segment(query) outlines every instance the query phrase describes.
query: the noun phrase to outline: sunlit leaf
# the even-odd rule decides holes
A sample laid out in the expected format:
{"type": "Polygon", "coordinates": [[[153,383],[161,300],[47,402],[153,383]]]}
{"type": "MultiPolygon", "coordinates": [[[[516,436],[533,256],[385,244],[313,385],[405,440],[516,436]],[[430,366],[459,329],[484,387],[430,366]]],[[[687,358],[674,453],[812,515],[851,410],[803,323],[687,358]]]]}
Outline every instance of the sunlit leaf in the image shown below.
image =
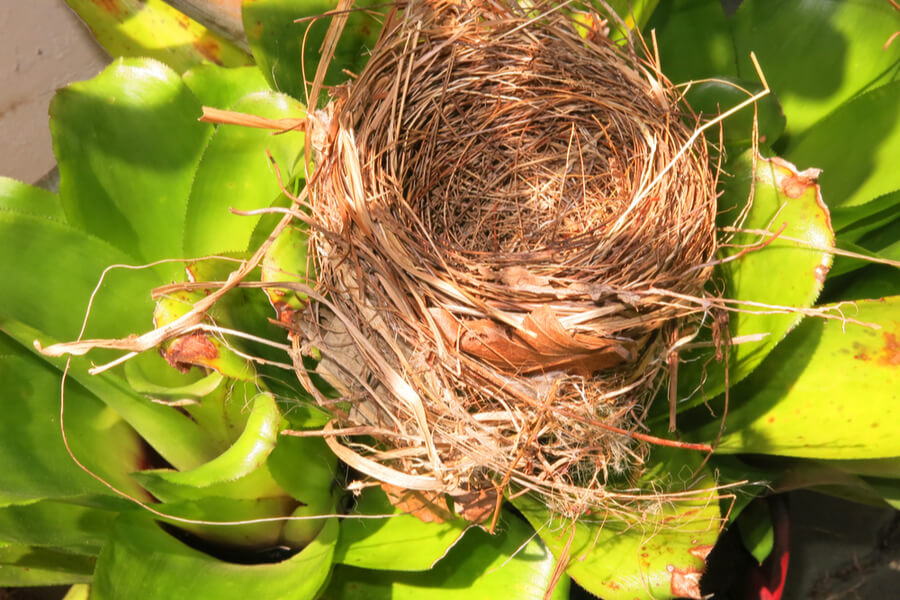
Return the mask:
{"type": "Polygon", "coordinates": [[[47,548],[33,547],[27,545],[0,543],[0,587],[21,587],[63,585],[90,581],[95,561],[94,557],[68,553],[47,548]]]}
{"type": "Polygon", "coordinates": [[[820,181],[823,192],[830,206],[842,207],[856,206],[900,189],[900,171],[897,167],[897,158],[900,154],[900,111],[897,107],[900,94],[900,80],[858,96],[841,107],[797,138],[784,156],[801,167],[811,166],[823,169],[820,181]]]}
{"type": "Polygon", "coordinates": [[[660,599],[686,596],[699,598],[699,578],[705,567],[705,558],[718,537],[720,522],[718,495],[707,470],[691,484],[674,478],[699,466],[697,456],[684,456],[657,449],[658,454],[644,480],[671,492],[695,490],[693,494],[667,502],[660,501],[655,508],[642,512],[639,523],[627,525],[613,516],[602,513],[582,516],[577,522],[550,513],[543,503],[531,496],[520,496],[513,503],[522,512],[556,556],[561,556],[567,547],[568,561],[567,573],[588,591],[607,600],[660,599]]]}
{"type": "MultiPolygon", "coordinates": [[[[733,165],[734,178],[729,181],[720,203],[720,222],[730,224],[747,201],[752,179],[754,194],[751,207],[740,228],[757,232],[736,234],[721,256],[731,258],[717,269],[713,277],[714,281],[724,283],[724,297],[757,304],[737,306],[741,311],[729,313],[729,331],[740,342],[730,348],[729,381],[732,386],[746,377],[802,318],[803,314],[795,310],[775,311],[759,304],[801,309],[811,306],[819,295],[832,258],[827,249],[833,247],[834,235],[831,229],[828,210],[822,200],[814,173],[797,171],[793,166],[777,158],[767,159],[757,156],[751,165],[751,152],[746,152],[733,165]],[[759,340],[749,341],[743,336],[761,336],[759,340]]],[[[707,352],[686,353],[679,374],[679,394],[682,399],[694,395],[688,406],[724,392],[726,374],[722,363],[718,362],[707,352]],[[702,380],[702,394],[696,389],[702,380]]]]}
{"type": "Polygon", "coordinates": [[[248,65],[252,60],[245,52],[229,41],[176,10],[161,0],[65,0],[90,28],[98,42],[113,56],[145,56],[158,59],[180,72],[203,61],[207,61],[228,66],[248,65]]]}
{"type": "Polygon", "coordinates": [[[259,68],[254,66],[235,68],[225,68],[213,64],[205,63],[196,66],[185,72],[182,77],[187,86],[203,105],[223,109],[227,109],[241,98],[252,93],[269,90],[269,87],[259,68]]]}
{"type": "Polygon", "coordinates": [[[425,523],[413,515],[404,515],[389,502],[384,492],[378,488],[370,488],[361,493],[353,514],[386,515],[383,519],[348,519],[342,525],[341,535],[335,557],[336,562],[360,568],[400,571],[421,571],[433,568],[449,549],[459,542],[470,526],[460,519],[441,523],[425,523]]]}
{"type": "MultiPolygon", "coordinates": [[[[191,190],[184,231],[183,250],[188,256],[196,257],[227,252],[245,252],[259,216],[243,216],[232,214],[231,209],[248,210],[268,207],[281,192],[275,170],[267,155],[268,150],[280,170],[285,187],[289,185],[294,166],[304,147],[303,132],[297,131],[274,135],[272,131],[229,125],[220,125],[212,137],[197,170],[191,190]]],[[[286,96],[269,92],[261,92],[246,97],[231,106],[233,110],[271,118],[302,118],[306,113],[297,101],[286,96]]]]}
{"type": "MultiPolygon", "coordinates": [[[[196,122],[201,112],[199,103],[177,74],[161,63],[147,59],[119,59],[92,80],[72,84],[59,91],[51,103],[51,131],[60,173],[60,192],[68,221],[128,252],[133,261],[148,262],[181,256],[185,208],[194,174],[212,129],[210,125],[196,122]]],[[[157,267],[168,278],[176,278],[182,269],[178,264],[157,267]]]]}
{"type": "MultiPolygon", "coordinates": [[[[524,600],[544,599],[557,563],[553,555],[534,535],[531,527],[512,514],[504,512],[496,534],[492,536],[475,527],[468,533],[430,570],[421,572],[396,572],[356,568],[343,565],[337,565],[329,587],[323,595],[323,600],[417,600],[424,598],[439,600],[464,600],[496,598],[512,598],[524,600]]],[[[568,598],[570,582],[568,576],[562,575],[550,598],[557,600],[568,598]]]]}
{"type": "MultiPolygon", "coordinates": [[[[59,417],[59,374],[51,367],[25,351],[6,336],[0,333],[0,380],[3,384],[0,394],[3,416],[0,420],[0,454],[3,458],[3,467],[0,471],[0,504],[27,502],[42,498],[55,498],[92,493],[110,493],[107,489],[76,465],[66,450],[61,437],[59,417]]],[[[71,384],[67,389],[66,429],[72,452],[96,473],[109,482],[133,493],[141,494],[127,476],[139,466],[143,452],[137,436],[118,416],[77,384],[71,384]]]]}
{"type": "Polygon", "coordinates": [[[249,598],[264,598],[268,600],[312,600],[330,573],[332,553],[338,532],[338,523],[334,520],[328,521],[316,539],[298,554],[282,562],[268,564],[244,565],[223,562],[187,546],[165,533],[158,525],[145,519],[119,517],[115,525],[112,542],[105,547],[97,563],[92,594],[92,600],[130,598],[169,600],[173,598],[191,598],[197,600],[245,600],[249,598]]]}
{"type": "MultiPolygon", "coordinates": [[[[853,459],[892,457],[900,454],[900,436],[894,435],[891,426],[898,420],[896,394],[900,386],[900,320],[900,296],[876,300],[863,300],[841,306],[841,311],[849,318],[873,324],[869,326],[819,318],[808,318],[778,346],[755,373],[734,390],[724,436],[716,451],[763,453],[814,458],[853,459]]],[[[697,433],[703,440],[714,434],[711,428],[697,433]]]]}
{"type": "Polygon", "coordinates": [[[11,212],[49,219],[65,223],[65,215],[58,195],[36,187],[5,177],[0,176],[0,212],[11,212]]]}

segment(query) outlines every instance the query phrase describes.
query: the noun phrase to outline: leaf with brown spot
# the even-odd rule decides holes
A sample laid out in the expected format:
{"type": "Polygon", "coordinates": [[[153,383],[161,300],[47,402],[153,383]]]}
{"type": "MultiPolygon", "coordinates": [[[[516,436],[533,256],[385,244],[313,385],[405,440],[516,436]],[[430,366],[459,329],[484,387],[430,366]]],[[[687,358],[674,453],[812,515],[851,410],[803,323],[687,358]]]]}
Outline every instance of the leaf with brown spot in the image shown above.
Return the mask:
{"type": "Polygon", "coordinates": [[[455,519],[448,506],[445,498],[442,493],[406,489],[382,482],[381,487],[387,495],[388,499],[392,505],[406,514],[413,515],[423,522],[428,523],[443,523],[455,519]]]}
{"type": "Polygon", "coordinates": [[[65,0],[68,4],[90,28],[98,42],[112,57],[149,57],[157,59],[180,73],[206,60],[225,66],[240,66],[252,64],[252,58],[236,45],[173,8],[161,0],[65,0]]]}

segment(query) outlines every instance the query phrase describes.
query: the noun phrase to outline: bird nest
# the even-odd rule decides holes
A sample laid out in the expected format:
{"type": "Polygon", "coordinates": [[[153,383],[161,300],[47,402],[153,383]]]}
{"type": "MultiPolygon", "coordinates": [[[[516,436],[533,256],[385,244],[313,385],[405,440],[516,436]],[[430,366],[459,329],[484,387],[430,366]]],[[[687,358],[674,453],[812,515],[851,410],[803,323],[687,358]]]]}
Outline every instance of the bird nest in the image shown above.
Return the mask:
{"type": "Polygon", "coordinates": [[[300,317],[296,361],[299,378],[310,383],[301,356],[316,347],[323,357],[317,370],[339,391],[339,398],[318,397],[334,413],[329,443],[344,461],[370,477],[407,489],[449,493],[463,504],[480,494],[533,489],[565,514],[626,501],[653,442],[641,423],[650,401],[666,380],[666,362],[678,334],[698,315],[697,305],[682,299],[702,296],[715,250],[716,177],[703,136],[695,135],[696,118],[654,62],[627,40],[615,44],[592,17],[545,2],[413,0],[394,8],[363,72],[353,82],[332,91],[333,100],[320,114],[312,142],[317,167],[309,185],[312,254],[322,299],[300,317]]]}

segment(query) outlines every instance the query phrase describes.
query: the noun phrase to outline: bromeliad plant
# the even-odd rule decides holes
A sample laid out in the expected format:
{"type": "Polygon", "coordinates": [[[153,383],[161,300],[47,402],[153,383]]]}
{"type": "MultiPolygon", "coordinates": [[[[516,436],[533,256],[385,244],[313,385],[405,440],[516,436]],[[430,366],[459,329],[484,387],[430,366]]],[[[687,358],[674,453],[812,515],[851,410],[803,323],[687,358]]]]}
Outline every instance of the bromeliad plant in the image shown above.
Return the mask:
{"type": "MultiPolygon", "coordinates": [[[[319,95],[306,96],[328,23],[306,19],[332,7],[301,0],[244,0],[242,14],[251,55],[157,1],[70,2],[117,60],[96,78],[59,90],[49,119],[61,178],[58,195],[6,179],[0,182],[0,366],[5,416],[0,427],[0,586],[74,584],[71,597],[133,598],[407,598],[566,597],[571,579],[603,598],[699,596],[705,557],[723,528],[738,523],[750,550],[761,560],[771,548],[768,514],[742,509],[759,492],[807,487],[897,507],[900,451],[894,393],[898,386],[898,211],[900,176],[892,160],[900,151],[900,45],[888,43],[900,22],[889,3],[877,0],[812,8],[801,2],[748,1],[728,17],[717,1],[612,3],[626,19],[619,23],[604,3],[577,16],[586,37],[601,35],[600,15],[610,18],[612,40],[622,40],[628,27],[643,31],[664,72],[706,121],[767,86],[774,93],[723,122],[722,138],[710,137],[723,156],[715,270],[705,287],[710,304],[697,337],[666,359],[672,384],[642,416],[644,439],[672,441],[670,447],[652,443],[623,488],[664,498],[624,517],[595,501],[563,516],[552,513],[542,497],[504,488],[508,502],[480,487],[451,501],[411,485],[380,485],[340,461],[330,448],[386,451],[380,431],[357,423],[351,447],[321,437],[335,415],[351,415],[353,406],[323,379],[341,338],[319,348],[301,346],[297,317],[348,299],[317,296],[304,223],[319,213],[281,221],[317,175],[306,149],[325,147],[295,128],[319,95]],[[261,129],[198,122],[203,106],[218,107],[261,129]],[[755,51],[767,81],[760,83],[750,53],[755,51]],[[711,456],[690,447],[715,446],[711,456]]],[[[332,59],[318,72],[330,86],[362,71],[380,22],[363,10],[350,13],[332,59]]],[[[345,452],[341,456],[367,474],[368,464],[345,452]]]]}

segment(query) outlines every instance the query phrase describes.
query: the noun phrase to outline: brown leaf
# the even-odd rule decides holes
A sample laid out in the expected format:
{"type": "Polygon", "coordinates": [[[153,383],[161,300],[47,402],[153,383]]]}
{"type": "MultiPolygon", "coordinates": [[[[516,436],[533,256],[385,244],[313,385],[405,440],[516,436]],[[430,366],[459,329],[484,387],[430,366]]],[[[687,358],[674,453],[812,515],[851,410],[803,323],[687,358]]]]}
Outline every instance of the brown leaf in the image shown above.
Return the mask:
{"type": "Polygon", "coordinates": [[[618,342],[583,335],[573,336],[562,325],[549,307],[541,307],[525,317],[521,328],[517,330],[489,319],[461,321],[444,309],[431,309],[432,316],[448,344],[471,356],[478,358],[501,370],[523,374],[561,370],[588,376],[599,370],[613,367],[633,358],[633,352],[618,342]]]}
{"type": "Polygon", "coordinates": [[[381,487],[385,492],[391,504],[406,514],[411,514],[426,523],[442,523],[453,519],[454,517],[448,506],[444,496],[441,492],[410,490],[387,483],[381,483],[381,487]]]}
{"type": "Polygon", "coordinates": [[[497,506],[498,496],[498,491],[494,488],[488,488],[476,490],[466,491],[460,490],[451,494],[454,502],[454,509],[457,514],[470,523],[482,523],[491,517],[497,506]]]}

